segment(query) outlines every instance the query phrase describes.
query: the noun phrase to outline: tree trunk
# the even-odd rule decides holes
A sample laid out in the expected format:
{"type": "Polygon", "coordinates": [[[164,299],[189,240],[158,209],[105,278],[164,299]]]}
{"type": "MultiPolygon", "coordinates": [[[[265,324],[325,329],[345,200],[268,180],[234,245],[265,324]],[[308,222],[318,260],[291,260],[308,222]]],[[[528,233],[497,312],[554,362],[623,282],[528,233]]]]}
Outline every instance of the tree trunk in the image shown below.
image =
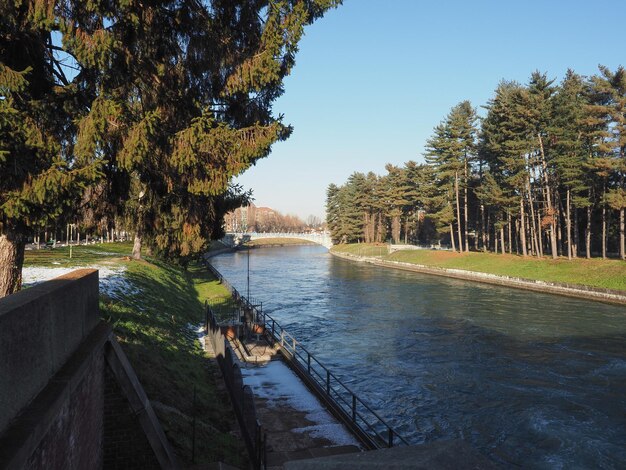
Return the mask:
{"type": "Polygon", "coordinates": [[[451,223],[450,225],[450,229],[451,247],[453,252],[455,252],[456,251],[455,242],[453,225],[451,223]]]}
{"type": "Polygon", "coordinates": [[[587,205],[587,217],[585,234],[586,254],[586,258],[589,259],[591,258],[591,240],[592,212],[591,205],[587,205]]]}
{"type": "Polygon", "coordinates": [[[481,223],[481,235],[482,251],[485,252],[487,251],[486,227],[485,218],[485,214],[484,205],[480,203],[481,223]]]}
{"type": "Polygon", "coordinates": [[[504,256],[505,253],[505,238],[504,227],[501,227],[500,231],[501,241],[501,251],[504,256]]]}
{"type": "MultiPolygon", "coordinates": [[[[512,226],[512,221],[510,211],[507,215],[508,221],[508,230],[509,254],[513,254],[513,247],[512,226]]],[[[504,243],[502,247],[504,251],[504,247],[505,249],[504,243]]]]}
{"type": "Polygon", "coordinates": [[[459,244],[459,252],[463,252],[463,242],[461,228],[461,218],[460,205],[459,182],[458,170],[455,174],[455,187],[454,185],[456,200],[457,222],[457,228],[459,244]]]}
{"type": "Polygon", "coordinates": [[[521,236],[520,242],[522,246],[522,254],[525,258],[528,255],[527,250],[526,232],[525,227],[525,217],[523,197],[521,197],[520,200],[520,238],[521,236]]]}
{"type": "Polygon", "coordinates": [[[579,244],[580,239],[579,234],[579,221],[578,210],[574,205],[574,209],[573,232],[573,250],[572,255],[575,260],[578,256],[579,244]]]}
{"type": "Polygon", "coordinates": [[[133,248],[132,253],[132,258],[136,260],[140,260],[141,258],[141,250],[142,240],[141,236],[138,231],[137,233],[136,231],[134,238],[133,248]]]}
{"type": "Polygon", "coordinates": [[[25,244],[25,239],[22,234],[7,228],[4,234],[0,235],[0,298],[4,297],[20,290],[22,282],[22,268],[24,260],[25,244]]]}
{"type": "Polygon", "coordinates": [[[464,225],[465,247],[465,252],[469,252],[469,247],[468,224],[468,170],[467,157],[465,158],[464,175],[465,179],[464,194],[464,225]]]}
{"type": "Polygon", "coordinates": [[[622,207],[619,211],[619,257],[622,259],[626,259],[626,241],[624,235],[625,222],[624,221],[624,208],[622,207]]]}
{"type": "Polygon", "coordinates": [[[404,241],[405,245],[408,244],[408,238],[409,224],[408,217],[405,218],[404,229],[404,241]]]}
{"type": "Polygon", "coordinates": [[[570,205],[571,207],[570,198],[570,189],[568,188],[566,192],[566,222],[567,244],[567,254],[568,260],[572,260],[572,247],[571,226],[571,222],[570,205]]]}
{"type": "Polygon", "coordinates": [[[547,209],[550,219],[551,230],[550,231],[550,236],[552,256],[554,260],[558,257],[558,253],[556,235],[556,230],[555,211],[552,204],[547,169],[547,165],[545,157],[545,153],[541,134],[537,135],[540,148],[541,161],[546,197],[547,209]]]}
{"type": "Polygon", "coordinates": [[[606,212],[606,208],[603,204],[602,211],[602,258],[605,259],[607,258],[607,248],[606,244],[607,238],[607,233],[606,212]]]}
{"type": "MultiPolygon", "coordinates": [[[[491,211],[487,211],[487,217],[485,229],[485,237],[486,247],[485,251],[487,251],[491,245],[491,211]]],[[[498,239],[495,233],[494,234],[494,239],[498,239]]]]}
{"type": "Polygon", "coordinates": [[[538,235],[539,249],[539,256],[542,257],[544,256],[543,249],[543,234],[542,230],[541,223],[540,209],[538,207],[536,216],[537,218],[538,235]]]}
{"type": "Polygon", "coordinates": [[[562,203],[559,199],[559,204],[560,210],[556,213],[557,221],[557,251],[561,256],[563,253],[563,247],[562,224],[563,226],[562,219],[562,214],[563,212],[562,203]]]}
{"type": "Polygon", "coordinates": [[[538,234],[535,217],[534,208],[534,203],[531,190],[530,184],[530,180],[527,178],[527,188],[529,199],[529,204],[531,213],[530,218],[531,233],[532,237],[534,253],[537,257],[541,258],[539,243],[540,245],[540,240],[538,234]]]}

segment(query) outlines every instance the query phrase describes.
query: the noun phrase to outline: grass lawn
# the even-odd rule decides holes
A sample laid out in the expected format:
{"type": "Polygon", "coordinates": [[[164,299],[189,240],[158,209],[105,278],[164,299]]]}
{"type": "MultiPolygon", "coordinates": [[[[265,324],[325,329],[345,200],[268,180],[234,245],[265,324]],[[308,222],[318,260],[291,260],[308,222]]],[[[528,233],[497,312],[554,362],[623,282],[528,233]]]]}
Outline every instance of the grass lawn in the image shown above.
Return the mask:
{"type": "Polygon", "coordinates": [[[381,247],[387,246],[382,244],[351,244],[332,247],[333,251],[365,256],[379,256],[383,259],[438,267],[459,269],[550,282],[559,282],[626,291],[626,262],[621,260],[604,260],[595,258],[591,259],[578,258],[570,261],[565,258],[554,260],[550,258],[537,259],[530,256],[526,258],[521,256],[474,252],[466,253],[455,253],[447,251],[425,250],[399,251],[389,255],[385,251],[381,253],[381,247]]]}
{"type": "Polygon", "coordinates": [[[129,259],[132,243],[112,243],[73,247],[71,260],[68,247],[49,250],[33,250],[26,253],[25,266],[62,267],[84,267],[113,266],[126,269],[120,275],[125,276],[129,291],[114,298],[101,295],[100,308],[102,318],[111,323],[117,336],[130,360],[182,464],[191,464],[192,432],[192,416],[196,415],[196,463],[223,461],[242,468],[247,467],[247,455],[242,442],[230,432],[236,423],[232,407],[223,388],[216,364],[207,358],[196,339],[195,328],[204,321],[203,302],[208,299],[217,302],[226,301],[230,296],[228,291],[199,265],[193,265],[187,270],[148,258],[145,262],[129,259]],[[194,408],[194,387],[196,392],[196,403],[194,408]]]}

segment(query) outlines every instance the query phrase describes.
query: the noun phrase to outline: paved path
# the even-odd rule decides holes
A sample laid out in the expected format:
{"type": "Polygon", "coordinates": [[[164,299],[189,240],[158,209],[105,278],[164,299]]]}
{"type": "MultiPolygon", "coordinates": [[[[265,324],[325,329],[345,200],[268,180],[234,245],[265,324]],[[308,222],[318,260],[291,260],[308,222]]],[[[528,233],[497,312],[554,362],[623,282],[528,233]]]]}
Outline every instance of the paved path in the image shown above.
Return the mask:
{"type": "MultiPolygon", "coordinates": [[[[258,418],[267,435],[267,451],[268,469],[282,469],[284,463],[289,461],[360,452],[361,448],[358,442],[333,416],[329,414],[317,399],[285,364],[275,349],[262,340],[246,342],[245,349],[240,345],[232,345],[238,357],[244,382],[253,389],[258,418]]],[[[201,338],[201,342],[209,357],[216,358],[210,342],[201,338]]]]}
{"type": "Polygon", "coordinates": [[[244,383],[252,387],[259,421],[267,433],[268,468],[279,469],[288,461],[351,453],[360,451],[359,443],[324,407],[282,360],[276,350],[262,340],[246,342],[246,352],[241,347],[238,351],[244,383]]]}

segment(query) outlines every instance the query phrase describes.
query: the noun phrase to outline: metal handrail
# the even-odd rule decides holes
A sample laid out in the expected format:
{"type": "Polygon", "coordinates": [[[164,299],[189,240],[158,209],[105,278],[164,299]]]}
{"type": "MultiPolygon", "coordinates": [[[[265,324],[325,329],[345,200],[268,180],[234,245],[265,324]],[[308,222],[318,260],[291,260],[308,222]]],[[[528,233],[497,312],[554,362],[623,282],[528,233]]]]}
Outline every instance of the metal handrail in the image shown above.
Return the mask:
{"type": "Polygon", "coordinates": [[[249,308],[254,314],[257,323],[264,325],[266,334],[274,341],[279,342],[284,349],[288,352],[308,375],[320,388],[331,401],[336,404],[351,422],[370,438],[377,447],[391,447],[395,445],[394,438],[398,439],[403,445],[410,445],[408,441],[394,430],[385,420],[361,399],[347,386],[277,322],[273,317],[261,310],[260,303],[252,302],[242,295],[225,279],[214,266],[207,262],[207,267],[231,292],[235,298],[239,300],[244,308],[249,308]],[[323,373],[316,370],[315,364],[322,369],[323,373]],[[306,353],[305,357],[302,352],[306,353]]]}
{"type": "Polygon", "coordinates": [[[351,419],[363,431],[373,433],[379,442],[384,442],[387,447],[393,447],[396,436],[404,445],[410,445],[408,441],[399,434],[377,413],[360,398],[332,372],[325,366],[309,351],[290,334],[273,318],[269,314],[262,312],[267,331],[274,341],[278,341],[296,360],[300,359],[300,363],[309,375],[326,393],[351,419]],[[312,363],[317,364],[326,374],[322,374],[316,370],[312,363]],[[363,416],[367,414],[359,411],[358,405],[371,416],[363,416]],[[386,431],[386,436],[381,433],[381,428],[386,431]],[[271,321],[272,329],[266,327],[271,321]],[[349,401],[345,398],[345,394],[350,397],[349,401]],[[374,418],[374,425],[369,421],[374,418]],[[306,356],[301,351],[305,352],[306,356]]]}

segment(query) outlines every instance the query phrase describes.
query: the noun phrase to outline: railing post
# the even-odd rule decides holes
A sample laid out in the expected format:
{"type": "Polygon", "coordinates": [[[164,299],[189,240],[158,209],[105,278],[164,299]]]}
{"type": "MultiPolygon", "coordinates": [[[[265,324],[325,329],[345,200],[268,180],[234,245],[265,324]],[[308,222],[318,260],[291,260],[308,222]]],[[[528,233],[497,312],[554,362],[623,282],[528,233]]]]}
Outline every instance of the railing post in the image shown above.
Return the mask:
{"type": "Polygon", "coordinates": [[[327,368],[326,372],[327,374],[326,387],[326,392],[330,397],[330,372],[327,368]]]}
{"type": "Polygon", "coordinates": [[[294,356],[295,358],[296,344],[296,340],[297,339],[293,338],[293,343],[292,341],[293,349],[294,356]]]}
{"type": "Polygon", "coordinates": [[[389,448],[393,447],[393,429],[390,427],[388,427],[388,446],[389,448]]]}
{"type": "Polygon", "coordinates": [[[281,334],[280,341],[281,346],[284,347],[284,330],[281,330],[281,334]]]}
{"type": "Polygon", "coordinates": [[[275,321],[276,320],[272,319],[272,342],[276,341],[275,340],[275,321]]]}
{"type": "Polygon", "coordinates": [[[352,421],[355,422],[356,422],[356,403],[357,405],[356,395],[352,394],[352,421]]]}
{"type": "Polygon", "coordinates": [[[311,373],[311,356],[309,352],[307,350],[307,371],[310,376],[311,373]]]}

